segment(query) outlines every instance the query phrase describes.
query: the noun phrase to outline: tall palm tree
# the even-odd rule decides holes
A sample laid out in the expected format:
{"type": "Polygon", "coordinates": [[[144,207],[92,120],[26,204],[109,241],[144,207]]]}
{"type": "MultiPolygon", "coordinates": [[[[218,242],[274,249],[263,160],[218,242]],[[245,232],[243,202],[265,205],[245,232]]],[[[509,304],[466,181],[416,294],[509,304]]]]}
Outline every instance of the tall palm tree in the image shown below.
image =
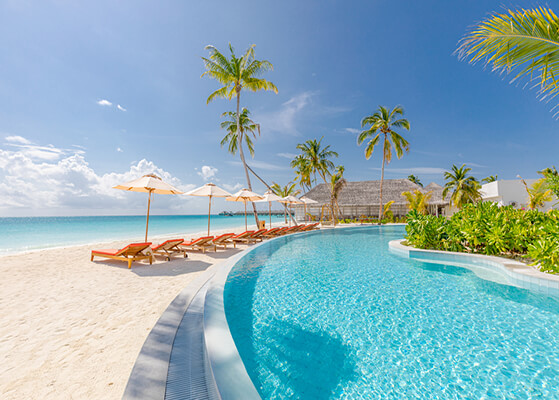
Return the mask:
{"type": "MultiPolygon", "coordinates": [[[[202,57],[206,70],[202,75],[202,77],[206,75],[216,80],[223,86],[219,89],[213,92],[207,99],[207,104],[216,98],[226,98],[230,100],[235,96],[236,99],[237,132],[241,132],[240,123],[240,96],[243,89],[255,92],[262,90],[270,90],[276,93],[279,92],[273,83],[259,77],[264,73],[273,69],[272,65],[268,60],[255,60],[254,49],[255,45],[250,46],[243,56],[237,57],[231,44],[229,44],[230,55],[229,58],[224,55],[217,49],[213,46],[209,45],[204,48],[209,51],[209,58],[202,57]]],[[[248,188],[252,190],[250,178],[244,155],[242,146],[239,146],[239,153],[245,172],[248,188]]],[[[255,204],[252,202],[255,219],[258,225],[258,218],[255,204]]]]}
{"type": "Polygon", "coordinates": [[[422,187],[423,187],[423,185],[418,177],[412,174],[410,175],[409,175],[407,179],[412,182],[422,187]]]}
{"type": "MultiPolygon", "coordinates": [[[[291,195],[296,196],[300,194],[300,190],[295,190],[296,184],[297,183],[291,182],[288,183],[283,187],[278,184],[274,182],[272,186],[271,187],[272,192],[278,196],[282,197],[286,197],[291,195]]],[[[284,207],[284,213],[285,223],[287,223],[287,207],[284,207]]]]}
{"type": "Polygon", "coordinates": [[[498,180],[498,176],[496,175],[491,175],[487,177],[482,179],[481,182],[485,183],[489,183],[494,182],[498,180]]]}
{"type": "Polygon", "coordinates": [[[448,171],[444,173],[444,177],[447,182],[444,187],[442,195],[445,197],[450,190],[452,193],[450,199],[451,204],[454,204],[457,208],[461,208],[468,203],[473,203],[481,199],[480,190],[481,186],[475,177],[467,175],[471,168],[466,168],[464,163],[460,168],[453,164],[451,173],[448,171]]]}
{"type": "Polygon", "coordinates": [[[336,207],[341,214],[341,210],[339,206],[338,201],[339,194],[345,185],[346,187],[347,182],[343,175],[345,168],[342,166],[338,166],[335,173],[331,175],[330,180],[331,204],[331,208],[333,212],[332,216],[334,225],[336,225],[337,218],[336,215],[336,207]]]}
{"type": "Polygon", "coordinates": [[[302,155],[297,155],[294,159],[291,164],[295,171],[296,176],[296,180],[304,191],[308,191],[311,189],[314,182],[311,170],[310,165],[307,161],[302,155]]]}
{"type": "Polygon", "coordinates": [[[459,58],[467,60],[472,64],[482,60],[495,71],[506,73],[517,72],[511,82],[523,77],[527,78],[529,82],[533,80],[539,80],[540,94],[543,98],[552,98],[559,93],[558,81],[559,77],[559,19],[550,8],[541,7],[529,10],[509,10],[505,13],[496,13],[474,26],[463,39],[457,51],[459,58]]]}
{"type": "Polygon", "coordinates": [[[413,210],[425,215],[427,214],[427,206],[430,199],[432,195],[431,191],[424,193],[419,190],[414,190],[413,193],[409,191],[403,192],[402,194],[406,199],[408,203],[408,208],[410,211],[413,210]]]}
{"type": "Polygon", "coordinates": [[[260,134],[260,125],[251,120],[249,116],[250,112],[245,108],[243,108],[238,119],[236,113],[231,111],[222,113],[222,117],[226,117],[229,118],[221,123],[221,128],[226,130],[227,132],[226,136],[222,139],[221,144],[222,147],[227,144],[229,152],[234,155],[237,153],[237,149],[241,153],[243,144],[243,140],[252,157],[254,157],[254,146],[252,138],[256,138],[256,133],[260,134]]]}
{"type": "Polygon", "coordinates": [[[533,210],[544,206],[545,202],[549,202],[553,199],[552,194],[552,190],[549,189],[546,184],[545,178],[540,179],[534,182],[531,187],[528,186],[525,180],[521,178],[521,180],[524,185],[528,195],[528,207],[533,210]]]}
{"type": "Polygon", "coordinates": [[[370,158],[376,145],[383,139],[383,157],[379,198],[379,221],[382,220],[383,208],[382,196],[383,192],[384,169],[386,164],[390,163],[392,156],[392,149],[394,149],[399,160],[402,156],[404,151],[409,152],[409,143],[399,134],[392,129],[399,128],[410,130],[410,124],[408,120],[402,117],[404,113],[403,106],[395,106],[391,111],[385,107],[379,105],[379,109],[373,115],[365,117],[361,123],[362,129],[369,125],[369,129],[362,131],[358,137],[358,145],[360,145],[366,140],[371,138],[368,142],[365,151],[366,160],[370,158]]]}

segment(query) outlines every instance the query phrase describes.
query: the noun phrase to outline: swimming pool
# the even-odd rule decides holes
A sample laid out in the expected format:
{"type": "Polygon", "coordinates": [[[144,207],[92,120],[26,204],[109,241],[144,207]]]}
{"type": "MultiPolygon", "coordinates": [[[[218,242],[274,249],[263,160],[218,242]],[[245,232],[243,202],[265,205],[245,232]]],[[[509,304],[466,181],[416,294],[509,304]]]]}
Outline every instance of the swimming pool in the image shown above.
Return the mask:
{"type": "Polygon", "coordinates": [[[388,252],[388,242],[403,237],[404,227],[365,227],[322,231],[309,234],[282,238],[265,243],[247,254],[231,270],[224,291],[225,312],[231,333],[248,374],[263,399],[387,398],[496,399],[558,398],[559,366],[559,299],[505,284],[502,276],[486,272],[483,280],[469,269],[407,259],[388,252]]]}

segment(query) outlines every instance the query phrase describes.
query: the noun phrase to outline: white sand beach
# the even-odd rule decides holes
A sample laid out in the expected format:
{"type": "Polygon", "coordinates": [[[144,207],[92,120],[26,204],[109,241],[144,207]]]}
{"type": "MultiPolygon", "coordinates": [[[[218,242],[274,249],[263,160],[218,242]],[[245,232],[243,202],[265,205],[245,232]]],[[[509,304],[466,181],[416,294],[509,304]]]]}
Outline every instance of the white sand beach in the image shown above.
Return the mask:
{"type": "MultiPolygon", "coordinates": [[[[164,310],[182,289],[209,268],[246,247],[206,253],[190,252],[187,260],[179,256],[168,262],[159,256],[151,267],[147,262],[137,263],[129,270],[125,262],[100,259],[90,262],[91,248],[118,248],[126,242],[116,243],[52,249],[0,257],[0,398],[6,399],[120,399],[137,356],[148,334],[164,310]]],[[[186,238],[201,236],[190,233],[186,238]]],[[[237,227],[236,232],[245,230],[237,227]]]]}

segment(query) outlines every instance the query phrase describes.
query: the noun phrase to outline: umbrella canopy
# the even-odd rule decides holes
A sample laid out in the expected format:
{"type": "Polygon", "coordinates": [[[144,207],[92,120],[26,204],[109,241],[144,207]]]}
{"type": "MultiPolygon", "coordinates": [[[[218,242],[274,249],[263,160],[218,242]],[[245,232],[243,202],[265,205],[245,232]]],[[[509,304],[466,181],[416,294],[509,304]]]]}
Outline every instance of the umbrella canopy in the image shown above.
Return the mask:
{"type": "Polygon", "coordinates": [[[231,196],[226,198],[227,201],[244,202],[245,212],[245,230],[247,230],[247,220],[246,203],[249,201],[258,201],[264,199],[264,197],[247,189],[242,189],[231,196]]]}
{"type": "Polygon", "coordinates": [[[231,196],[231,194],[225,190],[219,187],[212,183],[208,183],[200,187],[190,191],[185,194],[187,195],[194,196],[209,197],[208,225],[208,237],[210,234],[210,225],[211,205],[211,201],[212,197],[224,197],[231,196]]]}
{"type": "MultiPolygon", "coordinates": [[[[303,204],[304,202],[292,195],[290,195],[283,198],[279,202],[290,205],[290,206],[293,204],[303,204]]],[[[290,207],[289,213],[290,215],[289,224],[291,225],[292,212],[290,207]]],[[[295,223],[296,225],[296,221],[294,221],[295,223]]]]}
{"type": "Polygon", "coordinates": [[[300,199],[304,204],[304,215],[305,223],[307,218],[307,214],[306,210],[307,204],[317,204],[318,202],[309,198],[303,197],[300,198],[300,199]]]}
{"type": "Polygon", "coordinates": [[[268,191],[264,193],[263,198],[262,200],[258,200],[257,202],[268,202],[269,204],[269,214],[270,228],[272,227],[271,214],[271,202],[274,201],[278,201],[282,200],[282,197],[278,196],[271,191],[268,191]]]}
{"type": "Polygon", "coordinates": [[[119,185],[112,187],[115,189],[138,192],[148,192],[148,203],[146,223],[145,241],[147,242],[149,219],[151,197],[152,193],[163,194],[183,194],[183,192],[169,184],[163,181],[157,176],[153,174],[149,174],[135,180],[119,185]]]}

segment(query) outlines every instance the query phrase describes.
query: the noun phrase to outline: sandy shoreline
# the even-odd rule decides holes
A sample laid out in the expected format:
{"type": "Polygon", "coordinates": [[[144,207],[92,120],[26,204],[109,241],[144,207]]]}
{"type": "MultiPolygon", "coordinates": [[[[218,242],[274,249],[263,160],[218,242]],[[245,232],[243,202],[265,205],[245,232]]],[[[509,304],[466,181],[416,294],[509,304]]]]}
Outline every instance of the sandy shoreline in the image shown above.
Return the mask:
{"type": "MultiPolygon", "coordinates": [[[[168,263],[160,256],[151,267],[148,263],[134,263],[130,271],[125,263],[109,260],[90,261],[91,248],[120,247],[125,241],[118,242],[43,250],[0,256],[0,391],[2,399],[120,399],[135,360],[149,332],[163,311],[182,289],[209,268],[246,247],[202,254],[190,251],[188,259],[177,257],[168,263]]],[[[242,232],[245,226],[236,229],[216,230],[212,234],[230,231],[242,232]]],[[[184,238],[196,237],[205,233],[204,232],[183,234],[184,238]]],[[[149,239],[155,243],[161,240],[149,239]]]]}

